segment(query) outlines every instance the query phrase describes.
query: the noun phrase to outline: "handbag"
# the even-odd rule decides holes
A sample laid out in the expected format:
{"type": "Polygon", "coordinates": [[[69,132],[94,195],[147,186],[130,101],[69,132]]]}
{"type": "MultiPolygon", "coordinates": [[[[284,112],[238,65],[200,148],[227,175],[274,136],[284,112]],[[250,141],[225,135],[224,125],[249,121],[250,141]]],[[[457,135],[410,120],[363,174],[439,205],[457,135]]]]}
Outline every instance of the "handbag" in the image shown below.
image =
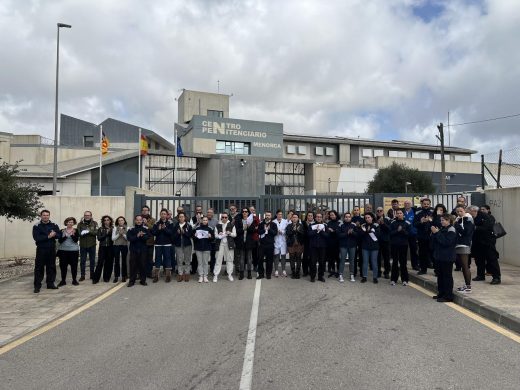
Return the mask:
{"type": "Polygon", "coordinates": [[[506,235],[507,233],[500,222],[496,222],[493,226],[493,234],[494,234],[496,238],[500,238],[506,235]]]}

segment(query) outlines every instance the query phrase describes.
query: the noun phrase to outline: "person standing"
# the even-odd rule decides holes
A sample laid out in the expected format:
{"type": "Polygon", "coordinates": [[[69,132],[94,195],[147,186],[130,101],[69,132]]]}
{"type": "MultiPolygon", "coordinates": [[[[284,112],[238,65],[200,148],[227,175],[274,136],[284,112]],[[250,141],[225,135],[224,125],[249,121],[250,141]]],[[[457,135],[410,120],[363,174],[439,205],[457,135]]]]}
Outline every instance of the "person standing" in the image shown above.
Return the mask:
{"type": "Polygon", "coordinates": [[[214,240],[214,230],[208,226],[208,218],[204,216],[195,230],[193,236],[194,246],[194,250],[197,256],[198,262],[198,274],[199,276],[198,283],[208,283],[208,277],[209,265],[211,250],[211,245],[214,240]]]}
{"type": "Polygon", "coordinates": [[[286,256],[287,252],[286,231],[288,221],[283,218],[283,214],[281,210],[277,210],[276,214],[276,218],[274,221],[277,227],[277,235],[275,236],[274,251],[274,276],[277,277],[279,276],[279,263],[281,262],[282,277],[287,277],[286,268],[286,256]]]}
{"type": "Polygon", "coordinates": [[[78,247],[79,235],[78,230],[73,226],[77,223],[75,217],[67,217],[64,222],[65,227],[61,232],[61,236],[58,240],[59,243],[57,255],[59,259],[59,263],[61,274],[61,280],[57,287],[60,287],[66,285],[66,278],[68,265],[71,269],[72,281],[72,285],[79,285],[77,278],[77,269],[79,257],[79,245],[78,247]]]}
{"type": "Polygon", "coordinates": [[[453,302],[453,265],[455,261],[456,253],[455,249],[457,238],[456,230],[452,225],[452,218],[454,217],[449,214],[445,214],[440,217],[441,229],[433,225],[430,228],[432,233],[433,255],[437,265],[437,274],[438,294],[434,298],[439,302],[453,302]]]}
{"type": "Polygon", "coordinates": [[[380,231],[380,235],[378,257],[378,277],[384,276],[385,279],[389,279],[391,269],[390,258],[390,227],[391,219],[384,215],[384,210],[381,206],[376,209],[376,222],[379,226],[380,231]],[[382,275],[381,269],[383,265],[383,273],[382,275]]]}
{"type": "Polygon", "coordinates": [[[419,265],[419,260],[417,252],[417,230],[415,226],[414,227],[415,210],[412,206],[411,200],[404,200],[404,209],[403,211],[405,220],[410,221],[410,229],[408,237],[408,248],[409,246],[411,265],[413,270],[418,271],[420,270],[419,265]]]}
{"type": "Polygon", "coordinates": [[[398,281],[399,275],[400,274],[402,284],[405,286],[409,284],[409,278],[407,266],[408,238],[411,227],[411,223],[405,219],[403,210],[397,210],[395,219],[390,223],[390,241],[392,257],[391,280],[391,285],[395,286],[398,281]]]}
{"type": "Polygon", "coordinates": [[[290,256],[291,278],[294,279],[300,279],[301,260],[304,248],[304,228],[297,214],[295,212],[291,217],[291,222],[286,228],[286,236],[288,251],[290,256]]]}
{"type": "Polygon", "coordinates": [[[137,273],[139,272],[141,285],[146,286],[147,284],[146,280],[147,248],[147,244],[146,244],[149,234],[147,227],[143,225],[143,220],[142,215],[137,215],[134,219],[134,227],[128,230],[127,234],[127,238],[129,242],[129,251],[130,255],[129,257],[130,273],[129,282],[127,286],[130,287],[134,286],[137,277],[137,273]]]}
{"type": "Polygon", "coordinates": [[[323,220],[323,216],[321,212],[317,212],[315,215],[315,221],[309,226],[309,245],[311,252],[311,258],[309,267],[311,282],[315,282],[316,274],[316,264],[318,264],[318,281],[325,282],[324,274],[325,272],[326,250],[328,245],[327,238],[329,233],[323,220]]]}
{"type": "Polygon", "coordinates": [[[242,208],[242,219],[237,223],[242,225],[243,237],[237,234],[237,240],[243,241],[243,247],[241,255],[240,268],[242,272],[245,270],[247,262],[247,279],[252,279],[253,259],[253,253],[257,251],[258,245],[258,234],[257,232],[258,220],[249,219],[249,210],[246,208],[242,208]]]}
{"type": "Polygon", "coordinates": [[[221,221],[215,228],[216,246],[218,250],[214,272],[213,282],[217,283],[223,261],[226,261],[226,269],[229,281],[234,282],[233,273],[234,251],[235,245],[234,240],[237,235],[235,227],[233,223],[229,221],[229,214],[225,212],[221,214],[221,221]]]}
{"type": "Polygon", "coordinates": [[[397,211],[400,210],[399,201],[398,199],[393,199],[391,202],[391,207],[388,211],[387,213],[387,217],[391,220],[395,219],[396,217],[397,211]]]}
{"type": "Polygon", "coordinates": [[[114,258],[112,237],[113,227],[113,220],[110,216],[106,215],[102,217],[100,229],[99,227],[97,234],[97,238],[99,242],[98,258],[98,262],[96,266],[92,283],[97,284],[100,280],[102,275],[104,283],[109,282],[112,273],[113,265],[113,256],[114,258]]]}
{"type": "MultiPolygon", "coordinates": [[[[214,217],[214,209],[210,207],[207,211],[208,225],[213,231],[218,223],[218,219],[214,217]]],[[[210,257],[210,273],[213,273],[216,260],[216,247],[215,240],[213,240],[211,244],[212,250],[211,248],[210,257]]]]}
{"type": "Polygon", "coordinates": [[[85,280],[86,270],[86,260],[88,254],[89,260],[89,269],[90,279],[93,279],[95,267],[96,247],[96,241],[98,226],[97,222],[92,219],[92,213],[89,211],[85,211],[83,219],[80,222],[77,227],[80,235],[80,269],[81,275],[79,280],[80,282],[85,280]]]}
{"type": "Polygon", "coordinates": [[[471,243],[474,231],[473,217],[468,213],[466,213],[465,206],[457,206],[455,209],[457,216],[454,225],[457,235],[457,240],[455,249],[457,258],[464,277],[464,285],[458,288],[457,291],[465,293],[471,293],[472,289],[471,284],[471,272],[469,266],[469,257],[471,253],[471,243]]]}
{"type": "Polygon", "coordinates": [[[309,237],[308,237],[310,225],[314,222],[314,211],[308,211],[305,217],[305,219],[302,223],[304,232],[304,250],[302,260],[302,276],[305,277],[309,275],[309,267],[311,259],[311,252],[309,244],[310,244],[309,237]]]}
{"type": "Polygon", "coordinates": [[[355,265],[356,249],[358,241],[358,226],[353,222],[351,213],[346,212],[343,217],[343,222],[338,231],[338,237],[340,253],[339,272],[339,282],[344,283],[344,274],[345,260],[348,254],[350,274],[350,281],[355,283],[355,278],[354,274],[355,270],[355,265]]]}
{"type": "Polygon", "coordinates": [[[327,238],[327,246],[326,257],[328,268],[329,275],[328,276],[329,278],[334,276],[339,278],[339,269],[338,265],[339,257],[339,244],[337,232],[339,231],[340,223],[337,211],[331,210],[328,214],[329,218],[326,227],[328,233],[327,238]]]}
{"type": "Polygon", "coordinates": [[[264,219],[258,226],[259,241],[258,260],[258,274],[257,279],[261,279],[265,276],[267,279],[271,279],[273,264],[275,238],[277,234],[277,226],[271,219],[273,214],[269,211],[264,212],[264,219]],[[264,260],[265,262],[265,269],[264,266],[264,260]]]}
{"type": "Polygon", "coordinates": [[[114,278],[113,282],[117,284],[119,276],[122,276],[122,282],[125,283],[128,277],[127,266],[128,245],[127,234],[128,229],[126,220],[123,216],[119,216],[115,221],[115,225],[112,232],[112,240],[114,244],[114,278]]]}
{"type": "Polygon", "coordinates": [[[58,289],[55,285],[56,271],[56,240],[61,237],[61,232],[57,224],[50,221],[50,211],[43,209],[40,213],[40,222],[34,225],[32,231],[32,235],[36,245],[36,253],[34,273],[34,293],[39,293],[41,288],[42,282],[46,273],[46,283],[48,289],[58,289]]]}
{"type": "MultiPolygon", "coordinates": [[[[154,236],[151,234],[149,234],[147,244],[147,256],[146,271],[147,277],[152,278],[152,272],[154,264],[154,236]]],[[[149,233],[150,233],[156,221],[150,214],[150,208],[146,205],[144,205],[141,210],[143,219],[143,223],[147,228],[149,233]]]]}
{"type": "Polygon", "coordinates": [[[372,212],[364,214],[365,223],[361,225],[360,232],[363,257],[363,271],[361,283],[365,283],[367,280],[369,264],[370,263],[372,267],[373,283],[378,284],[378,276],[377,258],[379,250],[379,246],[380,232],[378,224],[375,221],[375,216],[372,212]]]}
{"type": "Polygon", "coordinates": [[[427,270],[431,262],[430,241],[432,221],[434,217],[432,208],[431,207],[431,200],[427,198],[423,198],[421,201],[421,207],[415,214],[413,225],[417,230],[417,235],[419,250],[419,262],[420,270],[417,275],[422,275],[427,273],[427,270]]]}
{"type": "MultiPolygon", "coordinates": [[[[360,233],[358,236],[358,243],[356,253],[356,257],[354,267],[354,276],[356,276],[359,268],[360,277],[362,274],[362,262],[363,264],[362,251],[361,243],[362,237],[360,233]]],[[[354,206],[352,212],[352,221],[359,229],[364,222],[364,218],[361,214],[359,206],[354,206]]]]}
{"type": "Polygon", "coordinates": [[[164,267],[165,273],[165,282],[169,283],[171,281],[172,267],[171,251],[173,231],[172,226],[168,220],[168,210],[164,208],[160,212],[160,218],[152,227],[151,233],[155,238],[155,266],[153,270],[153,283],[157,283],[159,280],[159,275],[161,267],[164,267]]]}
{"type": "MultiPolygon", "coordinates": [[[[234,268],[235,274],[239,276],[239,280],[242,280],[244,277],[244,271],[240,267],[240,261],[243,249],[243,240],[237,239],[235,240],[234,257],[234,268]]],[[[232,222],[235,227],[237,233],[237,237],[243,237],[243,227],[241,223],[240,223],[242,218],[240,213],[238,213],[236,204],[231,204],[229,207],[229,221],[232,222]]]]}
{"type": "Polygon", "coordinates": [[[460,194],[457,198],[457,203],[455,207],[452,211],[451,214],[455,216],[456,217],[458,216],[457,212],[457,208],[459,207],[463,207],[465,209],[467,208],[465,196],[461,195],[460,194]]]}
{"type": "MultiPolygon", "coordinates": [[[[194,216],[190,219],[190,223],[193,231],[200,225],[202,220],[203,214],[203,209],[201,205],[196,205],[195,208],[195,212],[194,216]]],[[[191,274],[193,274],[197,273],[198,269],[198,259],[195,251],[193,251],[192,255],[191,270],[191,274]]]]}
{"type": "Polygon", "coordinates": [[[189,282],[190,278],[192,250],[192,243],[191,239],[192,235],[192,227],[186,220],[186,216],[183,211],[177,215],[178,223],[173,228],[173,240],[176,254],[178,273],[177,281],[180,282],[182,281],[189,282]]]}

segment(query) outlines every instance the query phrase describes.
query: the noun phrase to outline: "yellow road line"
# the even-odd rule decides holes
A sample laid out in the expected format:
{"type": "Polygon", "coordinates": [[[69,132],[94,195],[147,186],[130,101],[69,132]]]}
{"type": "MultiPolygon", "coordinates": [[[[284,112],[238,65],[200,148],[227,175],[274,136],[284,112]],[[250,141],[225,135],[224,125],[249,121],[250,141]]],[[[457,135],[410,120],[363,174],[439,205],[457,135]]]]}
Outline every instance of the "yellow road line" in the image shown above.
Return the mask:
{"type": "Polygon", "coordinates": [[[112,288],[101,295],[88,302],[65,315],[50,322],[20,338],[0,347],[0,355],[4,354],[24,343],[39,335],[44,333],[54,328],[77,315],[98,303],[113,294],[121,288],[126,286],[125,282],[120,284],[112,288]]]}
{"type": "MultiPolygon", "coordinates": [[[[466,316],[474,320],[496,332],[501,334],[506,337],[520,344],[520,336],[514,332],[504,328],[496,323],[486,319],[483,317],[471,311],[452,302],[448,302],[446,305],[466,316]]],[[[431,297],[435,295],[430,291],[413,283],[409,283],[409,286],[431,297]]]]}

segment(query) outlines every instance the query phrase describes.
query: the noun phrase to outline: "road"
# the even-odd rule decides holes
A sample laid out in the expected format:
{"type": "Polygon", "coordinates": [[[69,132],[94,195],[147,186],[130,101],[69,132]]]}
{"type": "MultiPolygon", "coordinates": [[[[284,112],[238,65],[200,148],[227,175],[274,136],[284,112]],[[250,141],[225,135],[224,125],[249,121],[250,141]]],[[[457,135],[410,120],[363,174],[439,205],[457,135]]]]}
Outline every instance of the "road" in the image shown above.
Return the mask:
{"type": "MultiPolygon", "coordinates": [[[[325,283],[310,283],[306,280],[272,279],[261,282],[252,382],[252,389],[480,389],[488,388],[518,389],[520,385],[520,344],[410,287],[353,283],[340,284],[330,279],[325,283]]],[[[161,283],[122,289],[71,319],[0,356],[1,389],[238,389],[240,384],[254,292],[256,283],[252,280],[230,282],[221,279],[217,284],[179,283],[161,283]]]]}

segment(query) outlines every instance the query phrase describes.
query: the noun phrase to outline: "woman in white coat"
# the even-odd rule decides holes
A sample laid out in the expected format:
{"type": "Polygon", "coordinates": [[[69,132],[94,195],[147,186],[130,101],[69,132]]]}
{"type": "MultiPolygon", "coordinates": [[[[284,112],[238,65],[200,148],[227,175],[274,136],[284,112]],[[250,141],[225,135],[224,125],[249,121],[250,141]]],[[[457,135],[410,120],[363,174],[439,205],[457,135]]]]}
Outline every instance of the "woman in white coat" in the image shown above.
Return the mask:
{"type": "Polygon", "coordinates": [[[286,269],[286,256],[287,252],[286,235],[285,231],[288,224],[287,220],[283,218],[283,214],[281,210],[278,210],[276,214],[276,218],[274,222],[277,226],[278,232],[275,238],[274,249],[274,276],[277,277],[279,276],[279,272],[278,267],[281,261],[282,276],[285,277],[287,276],[286,269]]]}

